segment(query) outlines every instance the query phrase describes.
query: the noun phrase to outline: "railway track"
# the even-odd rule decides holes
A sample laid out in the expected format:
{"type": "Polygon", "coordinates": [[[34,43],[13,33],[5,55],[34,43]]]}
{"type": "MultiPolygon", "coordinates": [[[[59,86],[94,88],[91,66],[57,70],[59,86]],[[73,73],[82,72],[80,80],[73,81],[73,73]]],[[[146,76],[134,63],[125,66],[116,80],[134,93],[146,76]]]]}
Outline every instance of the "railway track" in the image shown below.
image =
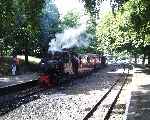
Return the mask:
{"type": "MultiPolygon", "coordinates": [[[[46,87],[41,87],[38,82],[38,81],[34,82],[28,84],[24,84],[20,86],[16,86],[13,88],[12,88],[9,90],[7,88],[6,89],[3,93],[0,93],[0,116],[5,114],[16,108],[21,105],[40,98],[40,94],[43,93],[44,93],[50,90],[52,91],[52,88],[46,87]],[[5,108],[7,109],[2,109],[5,108]],[[8,94],[8,90],[9,92],[8,94]]],[[[85,74],[86,73],[81,73],[84,75],[80,75],[79,78],[80,78],[90,75],[91,72],[92,74],[92,71],[90,71],[85,74]]],[[[71,76],[70,79],[77,79],[73,77],[75,76],[71,76]]],[[[56,88],[56,87],[57,86],[53,87],[56,88]]],[[[58,87],[60,87],[59,85],[58,87]]]]}
{"type": "Polygon", "coordinates": [[[126,84],[127,78],[129,74],[129,70],[128,68],[127,73],[125,73],[125,69],[118,80],[116,80],[116,81],[110,88],[101,98],[88,113],[84,118],[83,120],[94,120],[92,119],[95,113],[97,112],[97,114],[101,114],[100,113],[102,110],[102,114],[99,119],[100,120],[109,120],[111,114],[113,109],[114,108],[117,101],[121,92],[122,91],[125,84],[126,84]],[[108,105],[105,105],[107,100],[110,99],[113,101],[111,101],[112,102],[108,105]],[[110,95],[114,89],[115,93],[116,93],[114,97],[113,95],[113,100],[112,99],[112,96],[110,95]],[[117,89],[117,85],[121,86],[119,87],[117,91],[115,90],[117,89]],[[121,82],[122,80],[121,85],[118,85],[120,84],[120,80],[121,82]],[[107,106],[107,109],[104,108],[107,106]],[[105,100],[105,104],[103,104],[104,102],[105,100]],[[111,98],[109,98],[110,96],[111,98]]]}
{"type": "Polygon", "coordinates": [[[37,99],[39,99],[39,93],[46,91],[46,89],[42,88],[38,87],[40,86],[34,86],[36,87],[29,88],[25,90],[19,91],[16,93],[14,93],[3,96],[0,97],[0,116],[1,116],[7,113],[21,105],[37,99]]]}
{"type": "MultiPolygon", "coordinates": [[[[2,99],[5,101],[3,103],[0,99],[1,102],[0,103],[1,108],[0,106],[0,116],[5,114],[22,105],[23,104],[25,104],[31,101],[38,99],[40,99],[40,95],[43,91],[45,94],[45,92],[50,89],[44,88],[42,88],[38,86],[33,86],[35,87],[32,87],[27,90],[18,91],[16,95],[14,97],[13,93],[12,95],[8,95],[8,98],[6,97],[4,97],[8,99],[6,101],[6,99],[2,99]],[[7,108],[4,110],[3,112],[3,108],[7,108]]],[[[108,91],[102,98],[89,113],[84,119],[84,120],[88,120],[96,110],[99,106],[105,99],[116,85],[120,83],[120,79],[122,78],[122,79],[126,77],[125,74],[123,74],[119,77],[122,77],[116,81],[108,91]]],[[[108,119],[106,118],[110,116],[111,110],[113,107],[114,106],[110,107],[110,112],[105,116],[107,116],[104,120],[106,120],[108,119]]],[[[125,82],[124,83],[125,85],[125,82]]],[[[119,98],[119,95],[118,96],[119,98]]],[[[115,102],[114,103],[115,105],[115,102]]]]}

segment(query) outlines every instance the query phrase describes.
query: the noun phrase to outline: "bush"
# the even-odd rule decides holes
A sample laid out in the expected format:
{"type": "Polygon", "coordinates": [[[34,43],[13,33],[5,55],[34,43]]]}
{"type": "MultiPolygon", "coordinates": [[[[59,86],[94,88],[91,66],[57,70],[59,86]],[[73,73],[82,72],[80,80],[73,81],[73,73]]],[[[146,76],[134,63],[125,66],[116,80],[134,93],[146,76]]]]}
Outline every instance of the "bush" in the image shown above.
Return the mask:
{"type": "MultiPolygon", "coordinates": [[[[18,67],[16,68],[18,68],[17,73],[18,74],[23,74],[27,72],[38,72],[39,70],[38,64],[33,62],[29,62],[28,66],[27,64],[26,66],[25,61],[20,59],[20,63],[18,67]]],[[[3,76],[11,75],[11,71],[12,57],[3,57],[2,59],[1,57],[0,70],[0,74],[3,76]]]]}
{"type": "Polygon", "coordinates": [[[1,57],[0,69],[0,73],[2,76],[5,75],[9,75],[11,71],[11,58],[9,57],[3,57],[2,59],[1,57]]]}

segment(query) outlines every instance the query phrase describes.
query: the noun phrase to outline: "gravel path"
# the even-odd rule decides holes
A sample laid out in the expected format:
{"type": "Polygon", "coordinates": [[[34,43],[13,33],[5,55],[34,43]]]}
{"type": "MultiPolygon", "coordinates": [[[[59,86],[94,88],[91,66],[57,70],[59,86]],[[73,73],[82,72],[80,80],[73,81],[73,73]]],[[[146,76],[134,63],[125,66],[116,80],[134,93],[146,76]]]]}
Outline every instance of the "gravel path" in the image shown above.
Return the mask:
{"type": "Polygon", "coordinates": [[[104,69],[92,74],[92,75],[85,78],[75,80],[69,85],[64,87],[51,89],[25,97],[15,97],[15,100],[13,96],[21,96],[22,93],[18,93],[17,95],[4,96],[0,97],[0,100],[4,99],[8,100],[3,107],[0,107],[0,114],[3,111],[3,115],[0,116],[0,120],[82,120],[84,117],[91,109],[100,99],[107,91],[116,80],[120,77],[120,72],[121,74],[122,70],[115,72],[112,71],[112,66],[109,66],[104,69]],[[5,113],[4,110],[10,108],[9,112],[5,113]],[[13,98],[13,100],[9,102],[9,97],[13,98]]]}

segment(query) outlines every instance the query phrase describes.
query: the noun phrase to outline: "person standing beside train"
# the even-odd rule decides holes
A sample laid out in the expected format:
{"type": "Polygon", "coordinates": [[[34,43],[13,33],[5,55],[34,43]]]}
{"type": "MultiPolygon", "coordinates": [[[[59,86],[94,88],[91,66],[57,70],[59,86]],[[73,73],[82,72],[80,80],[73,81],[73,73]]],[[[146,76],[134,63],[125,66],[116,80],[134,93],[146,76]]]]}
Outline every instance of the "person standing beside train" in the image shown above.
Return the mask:
{"type": "Polygon", "coordinates": [[[12,62],[11,66],[12,74],[14,77],[16,75],[17,65],[16,67],[16,62],[17,56],[15,54],[12,58],[12,62]]]}
{"type": "Polygon", "coordinates": [[[79,61],[76,55],[72,55],[71,57],[72,69],[73,73],[76,75],[78,75],[79,62],[79,61]]]}
{"type": "Polygon", "coordinates": [[[79,56],[79,60],[80,68],[82,68],[82,58],[83,57],[79,56]]]}

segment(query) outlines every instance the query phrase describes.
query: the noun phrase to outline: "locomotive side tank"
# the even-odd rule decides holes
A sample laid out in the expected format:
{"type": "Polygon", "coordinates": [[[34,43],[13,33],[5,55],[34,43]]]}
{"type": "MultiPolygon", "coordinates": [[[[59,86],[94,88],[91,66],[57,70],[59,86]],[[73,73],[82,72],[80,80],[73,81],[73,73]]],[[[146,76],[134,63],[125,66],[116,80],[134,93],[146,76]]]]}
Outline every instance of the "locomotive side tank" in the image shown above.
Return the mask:
{"type": "Polygon", "coordinates": [[[53,84],[58,84],[65,81],[63,81],[64,75],[66,75],[65,70],[65,64],[69,62],[69,53],[68,51],[64,51],[58,52],[58,51],[56,52],[49,52],[47,56],[41,59],[40,66],[41,71],[39,72],[41,72],[40,77],[40,83],[46,85],[51,86],[53,84]]]}

